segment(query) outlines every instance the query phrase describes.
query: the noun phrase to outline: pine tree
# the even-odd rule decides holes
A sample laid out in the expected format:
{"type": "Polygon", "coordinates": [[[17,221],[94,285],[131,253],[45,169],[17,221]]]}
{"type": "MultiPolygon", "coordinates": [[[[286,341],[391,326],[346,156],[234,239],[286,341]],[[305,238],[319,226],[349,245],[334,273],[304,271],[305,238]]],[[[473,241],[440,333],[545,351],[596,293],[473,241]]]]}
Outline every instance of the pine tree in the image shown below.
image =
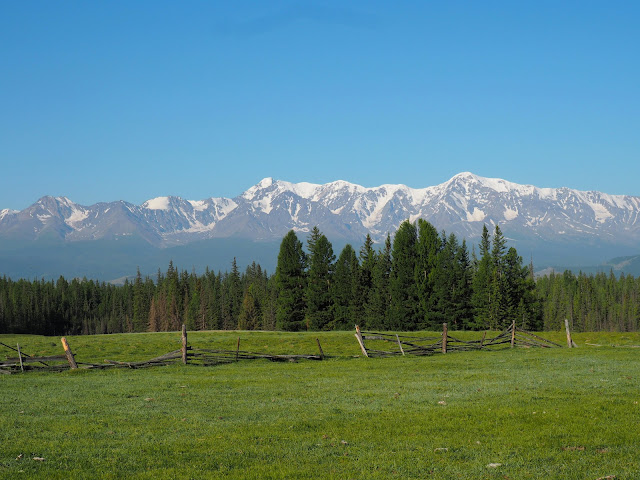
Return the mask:
{"type": "Polygon", "coordinates": [[[251,284],[245,292],[238,320],[238,329],[243,330],[254,330],[260,328],[261,311],[260,304],[256,296],[256,289],[254,284],[251,284]]]}
{"type": "Polygon", "coordinates": [[[367,312],[370,308],[368,304],[373,284],[373,279],[376,260],[376,254],[370,234],[367,234],[364,243],[359,252],[359,263],[358,292],[356,293],[360,320],[363,325],[368,317],[367,312]]]}
{"type": "Polygon", "coordinates": [[[358,271],[358,262],[355,251],[351,245],[347,244],[343,249],[336,263],[333,281],[331,286],[332,306],[332,311],[333,321],[327,326],[333,330],[352,328],[357,321],[355,314],[356,308],[355,306],[359,280],[358,271]]]}
{"type": "Polygon", "coordinates": [[[149,307],[143,282],[139,267],[138,266],[133,288],[133,320],[134,330],[139,332],[144,330],[148,320],[148,313],[149,307]]]}
{"type": "Polygon", "coordinates": [[[389,284],[392,264],[391,253],[392,249],[390,235],[387,234],[384,247],[376,256],[374,268],[372,274],[372,285],[365,306],[365,312],[364,327],[371,329],[389,329],[389,316],[390,294],[389,284]]]}
{"type": "Polygon", "coordinates": [[[513,320],[508,318],[508,306],[507,283],[505,275],[505,259],[506,241],[498,225],[496,225],[492,242],[491,260],[492,260],[490,281],[489,323],[491,328],[495,329],[504,328],[513,320]]]}
{"type": "Polygon", "coordinates": [[[233,329],[237,324],[243,299],[243,292],[240,274],[235,256],[232,261],[232,266],[231,271],[227,278],[228,285],[227,290],[228,294],[227,299],[227,323],[224,328],[233,329]]]}
{"type": "Polygon", "coordinates": [[[455,272],[454,277],[456,282],[452,298],[455,313],[455,317],[460,323],[460,327],[464,329],[471,328],[473,317],[473,313],[471,301],[472,295],[472,272],[467,248],[465,239],[456,251],[454,266],[455,272]]]}
{"type": "Polygon", "coordinates": [[[436,259],[431,275],[433,305],[431,314],[432,322],[428,327],[431,328],[436,328],[442,323],[448,323],[451,328],[459,328],[459,320],[456,315],[456,311],[454,301],[454,294],[457,283],[455,263],[456,257],[456,252],[459,247],[456,236],[451,234],[448,239],[443,231],[441,238],[441,242],[442,248],[437,252],[436,259]]]}
{"type": "Polygon", "coordinates": [[[439,259],[440,252],[443,247],[443,242],[434,226],[425,220],[418,219],[418,234],[415,259],[415,281],[419,303],[418,315],[421,328],[432,328],[444,320],[438,310],[438,304],[443,302],[438,299],[438,295],[444,292],[445,287],[434,288],[434,281],[444,281],[436,270],[439,259]]]}
{"type": "Polygon", "coordinates": [[[307,327],[316,330],[325,329],[332,321],[331,303],[331,284],[334,266],[335,258],[331,244],[325,236],[319,232],[318,228],[314,227],[308,239],[308,257],[307,285],[305,298],[308,323],[307,327]]]}
{"type": "Polygon", "coordinates": [[[303,329],[305,314],[304,294],[305,290],[305,255],[302,248],[302,244],[298,239],[295,233],[292,229],[286,234],[281,243],[275,277],[277,296],[276,329],[294,331],[303,329]]]}
{"type": "Polygon", "coordinates": [[[477,329],[485,329],[490,327],[490,312],[491,290],[492,271],[491,246],[491,240],[486,223],[483,227],[479,249],[480,258],[476,260],[476,265],[472,283],[472,304],[474,312],[474,319],[471,327],[477,329]]]}
{"type": "Polygon", "coordinates": [[[417,327],[419,318],[418,296],[416,290],[415,277],[417,232],[414,224],[407,220],[402,223],[397,231],[393,242],[392,263],[389,285],[391,298],[389,311],[390,329],[395,330],[412,330],[417,327]]]}

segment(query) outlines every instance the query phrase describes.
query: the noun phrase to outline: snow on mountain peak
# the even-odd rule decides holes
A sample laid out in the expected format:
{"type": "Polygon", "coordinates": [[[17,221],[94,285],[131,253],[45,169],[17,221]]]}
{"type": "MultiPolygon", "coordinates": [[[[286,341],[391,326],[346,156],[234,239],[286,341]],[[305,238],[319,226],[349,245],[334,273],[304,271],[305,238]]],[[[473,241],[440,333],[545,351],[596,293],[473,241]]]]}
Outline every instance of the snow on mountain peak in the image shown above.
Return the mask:
{"type": "Polygon", "coordinates": [[[194,210],[195,211],[203,211],[207,209],[207,206],[206,201],[202,200],[198,201],[191,201],[191,200],[187,202],[190,203],[194,210]]]}
{"type": "Polygon", "coordinates": [[[263,179],[257,184],[260,188],[267,188],[272,185],[274,181],[272,177],[267,177],[263,179]]]}
{"type": "Polygon", "coordinates": [[[18,211],[9,209],[4,209],[0,210],[0,220],[2,220],[5,216],[18,213],[18,211]]]}
{"type": "Polygon", "coordinates": [[[59,203],[65,206],[70,207],[74,206],[76,204],[75,203],[65,196],[61,196],[63,197],[55,197],[55,200],[59,203]]]}
{"type": "MultiPolygon", "coordinates": [[[[358,241],[370,232],[375,241],[383,241],[387,233],[395,231],[402,221],[423,218],[438,228],[453,232],[460,236],[471,237],[479,233],[476,223],[503,224],[512,235],[527,238],[533,232],[541,238],[552,238],[555,232],[571,232],[575,235],[592,235],[624,237],[635,243],[640,233],[640,197],[609,195],[597,192],[582,192],[566,188],[543,188],[512,183],[501,179],[480,177],[470,172],[461,172],[442,184],[421,188],[413,188],[400,184],[387,184],[368,188],[341,179],[321,185],[305,182],[293,183],[267,177],[235,198],[210,198],[198,201],[188,201],[178,197],[166,196],[153,198],[138,206],[121,201],[84,207],[75,204],[66,197],[43,197],[23,213],[19,211],[15,222],[4,217],[17,213],[9,210],[0,210],[0,227],[15,229],[20,215],[55,226],[63,237],[73,240],[97,238],[121,224],[124,232],[136,227],[159,245],[183,244],[198,239],[244,235],[251,238],[268,239],[279,238],[291,228],[304,233],[315,225],[337,238],[358,241]],[[101,220],[109,212],[108,223],[101,220]]],[[[33,230],[32,225],[25,222],[25,229],[33,230]]]]}

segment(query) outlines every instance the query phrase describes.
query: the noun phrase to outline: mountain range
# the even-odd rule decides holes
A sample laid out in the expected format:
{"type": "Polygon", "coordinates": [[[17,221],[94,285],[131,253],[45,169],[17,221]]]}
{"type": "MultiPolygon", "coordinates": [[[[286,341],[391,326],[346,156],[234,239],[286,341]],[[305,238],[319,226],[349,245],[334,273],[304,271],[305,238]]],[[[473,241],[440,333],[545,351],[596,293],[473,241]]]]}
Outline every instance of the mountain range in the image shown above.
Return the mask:
{"type": "Polygon", "coordinates": [[[334,249],[347,243],[360,245],[368,232],[379,245],[405,219],[425,218],[437,228],[467,239],[469,246],[476,244],[484,223],[492,230],[497,223],[509,241],[527,261],[531,258],[538,269],[551,266],[575,267],[604,266],[609,258],[626,257],[615,265],[626,271],[635,267],[640,249],[640,197],[581,191],[568,188],[543,188],[478,176],[466,171],[439,185],[416,189],[401,185],[385,185],[369,188],[339,180],[328,184],[294,183],[266,178],[233,199],[216,197],[195,201],[172,196],[154,198],[140,205],[119,201],[82,206],[65,197],[46,196],[22,211],[0,210],[0,275],[55,277],[60,274],[109,279],[133,274],[137,265],[151,273],[166,266],[169,258],[187,261],[182,267],[203,270],[205,266],[227,270],[233,256],[242,257],[245,264],[254,259],[270,270],[274,268],[279,242],[288,230],[294,229],[302,239],[316,225],[334,244],[334,249]]]}

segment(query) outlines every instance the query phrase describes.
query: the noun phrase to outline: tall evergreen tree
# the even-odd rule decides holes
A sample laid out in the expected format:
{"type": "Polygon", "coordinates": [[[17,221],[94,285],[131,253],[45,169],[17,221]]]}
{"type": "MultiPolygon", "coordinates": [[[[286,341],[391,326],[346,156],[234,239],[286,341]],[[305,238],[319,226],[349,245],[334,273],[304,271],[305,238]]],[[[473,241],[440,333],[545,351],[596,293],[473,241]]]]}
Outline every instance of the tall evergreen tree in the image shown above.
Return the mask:
{"type": "Polygon", "coordinates": [[[365,305],[365,311],[364,326],[371,329],[378,329],[389,328],[389,308],[391,295],[389,285],[392,264],[391,253],[392,249],[390,235],[387,234],[384,247],[376,256],[375,263],[372,274],[372,284],[365,305]]]}
{"type": "Polygon", "coordinates": [[[359,252],[359,259],[355,258],[358,265],[357,272],[357,282],[353,307],[354,313],[353,317],[358,319],[358,323],[364,326],[368,317],[367,312],[370,308],[368,304],[373,283],[373,278],[376,261],[376,252],[373,246],[374,245],[370,235],[367,234],[364,243],[359,252]]]}
{"type": "Polygon", "coordinates": [[[305,309],[304,295],[305,291],[305,255],[301,243],[292,229],[286,234],[281,243],[275,277],[277,293],[276,329],[293,331],[300,330],[304,327],[305,309]]]}
{"type": "Polygon", "coordinates": [[[505,259],[506,241],[498,225],[496,225],[492,242],[491,261],[490,291],[489,312],[489,321],[490,327],[494,329],[504,328],[513,320],[508,318],[508,303],[507,284],[505,274],[505,259]]]}
{"type": "Polygon", "coordinates": [[[459,328],[459,320],[456,315],[456,310],[454,300],[454,295],[458,280],[455,276],[458,272],[455,265],[456,257],[456,252],[459,247],[456,236],[452,234],[447,238],[445,233],[443,232],[441,239],[442,248],[437,252],[435,264],[431,273],[432,293],[433,303],[431,317],[433,319],[428,328],[434,328],[438,327],[440,323],[448,323],[451,328],[459,328]]]}
{"type": "Polygon", "coordinates": [[[332,321],[331,303],[331,284],[334,266],[335,258],[331,244],[325,236],[319,232],[318,228],[314,227],[308,239],[308,259],[307,284],[305,300],[306,301],[308,328],[315,329],[325,329],[332,321]]]}
{"type": "Polygon", "coordinates": [[[472,271],[465,239],[456,251],[454,264],[456,284],[452,295],[455,317],[460,322],[457,326],[464,329],[471,328],[473,319],[472,298],[472,271]]]}
{"type": "Polygon", "coordinates": [[[389,312],[389,328],[395,330],[413,330],[418,326],[419,317],[418,296],[416,290],[415,278],[417,231],[415,225],[408,220],[402,223],[397,231],[393,242],[392,265],[389,285],[391,298],[389,312]]]}
{"type": "Polygon", "coordinates": [[[343,249],[336,263],[333,281],[331,286],[332,306],[332,312],[333,320],[328,326],[332,329],[345,329],[352,328],[354,324],[358,322],[358,313],[356,305],[359,283],[358,266],[358,262],[355,251],[351,245],[347,244],[343,249]]]}
{"type": "Polygon", "coordinates": [[[238,329],[243,330],[254,330],[260,328],[261,318],[261,312],[260,303],[257,297],[255,285],[251,284],[245,292],[238,321],[238,329]]]}
{"type": "Polygon", "coordinates": [[[472,286],[472,304],[474,312],[474,320],[471,326],[476,329],[485,329],[490,327],[490,315],[491,289],[492,274],[491,241],[490,235],[486,223],[483,227],[479,249],[480,258],[476,260],[475,272],[473,277],[472,286]]]}
{"type": "Polygon", "coordinates": [[[442,315],[438,314],[438,304],[443,302],[438,299],[438,295],[443,293],[445,287],[434,288],[434,281],[442,281],[436,269],[440,252],[443,247],[443,242],[434,226],[422,218],[417,221],[417,232],[418,236],[415,251],[415,282],[419,305],[418,315],[421,328],[430,328],[435,327],[437,323],[443,321],[442,315]]]}

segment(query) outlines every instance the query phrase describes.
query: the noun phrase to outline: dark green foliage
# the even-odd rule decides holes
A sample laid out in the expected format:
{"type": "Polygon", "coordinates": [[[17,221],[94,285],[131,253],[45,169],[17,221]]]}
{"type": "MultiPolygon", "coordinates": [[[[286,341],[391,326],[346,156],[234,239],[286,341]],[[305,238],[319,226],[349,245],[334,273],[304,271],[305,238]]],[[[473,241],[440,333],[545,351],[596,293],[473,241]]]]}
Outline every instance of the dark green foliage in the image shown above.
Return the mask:
{"type": "Polygon", "coordinates": [[[305,273],[305,256],[301,243],[292,229],[284,236],[280,249],[276,271],[276,288],[278,293],[277,300],[276,327],[281,330],[297,331],[303,329],[305,316],[305,305],[304,296],[306,284],[305,273]]]}
{"type": "Polygon", "coordinates": [[[255,287],[252,283],[245,292],[240,313],[238,319],[238,329],[243,330],[255,330],[260,328],[261,322],[261,309],[259,299],[255,291],[255,287]]]}
{"type": "Polygon", "coordinates": [[[417,232],[414,224],[406,220],[400,226],[393,241],[392,264],[389,284],[390,296],[391,296],[387,328],[393,330],[414,330],[418,326],[420,311],[418,305],[419,301],[415,279],[417,232]]]}
{"type": "Polygon", "coordinates": [[[431,273],[432,283],[432,294],[433,300],[432,311],[429,316],[432,320],[430,328],[435,329],[443,323],[448,323],[450,328],[461,329],[470,327],[471,315],[470,300],[471,296],[470,283],[470,268],[465,244],[459,245],[456,235],[450,234],[447,238],[443,233],[441,240],[442,247],[436,257],[436,263],[431,273]]]}
{"type": "Polygon", "coordinates": [[[462,243],[455,251],[454,268],[451,297],[453,313],[453,318],[451,322],[454,328],[471,328],[473,324],[472,293],[472,271],[465,239],[462,243]]]}
{"type": "Polygon", "coordinates": [[[493,267],[493,263],[490,250],[491,246],[490,234],[485,224],[481,236],[481,241],[479,247],[480,258],[476,262],[472,285],[472,304],[474,312],[474,319],[471,327],[477,329],[486,329],[490,328],[490,309],[493,267]]]}
{"type": "Polygon", "coordinates": [[[307,285],[305,295],[307,318],[306,328],[317,330],[326,329],[332,321],[331,310],[331,286],[335,257],[332,246],[325,235],[321,234],[317,227],[313,228],[308,240],[308,258],[307,285]]]}
{"type": "Polygon", "coordinates": [[[392,266],[391,251],[391,244],[390,235],[387,235],[384,247],[376,256],[372,273],[371,288],[368,294],[362,294],[366,299],[364,311],[364,326],[371,329],[382,329],[386,327],[386,320],[389,314],[390,301],[391,297],[390,288],[390,278],[392,266]]]}
{"type": "Polygon", "coordinates": [[[599,273],[595,276],[582,273],[575,275],[568,270],[561,274],[553,273],[537,280],[536,285],[537,298],[542,302],[542,325],[545,330],[559,330],[564,328],[564,318],[568,319],[573,331],[637,331],[640,325],[640,277],[624,276],[617,278],[612,274],[599,273]]]}
{"type": "Polygon", "coordinates": [[[434,226],[420,218],[417,224],[418,238],[415,250],[415,284],[419,303],[418,318],[420,328],[432,328],[445,320],[438,310],[445,308],[439,295],[443,295],[446,287],[441,283],[445,280],[436,269],[443,260],[440,254],[444,243],[434,226]]]}
{"type": "Polygon", "coordinates": [[[360,315],[361,309],[359,300],[360,290],[360,285],[359,264],[353,247],[348,243],[342,251],[335,265],[335,270],[331,287],[332,307],[333,320],[328,326],[332,329],[346,329],[351,328],[358,323],[358,319],[360,315]]]}
{"type": "Polygon", "coordinates": [[[171,260],[165,273],[159,270],[154,280],[137,273],[134,280],[119,286],[82,278],[32,281],[0,278],[0,333],[29,333],[51,335],[66,335],[178,330],[184,322],[190,330],[225,329],[299,330],[304,329],[351,329],[355,323],[369,330],[440,329],[444,321],[453,329],[501,329],[515,321],[519,327],[531,330],[561,330],[567,317],[574,331],[637,331],[640,324],[640,280],[630,276],[572,274],[568,271],[534,280],[532,264],[524,266],[515,248],[507,246],[501,231],[497,226],[492,239],[485,225],[478,250],[480,256],[470,261],[465,240],[460,244],[454,234],[439,233],[426,221],[418,221],[417,226],[407,221],[402,224],[392,245],[390,234],[381,250],[376,251],[369,236],[358,254],[348,244],[334,265],[331,243],[315,228],[309,238],[309,262],[294,232],[289,232],[282,241],[276,274],[269,276],[255,261],[242,273],[233,260],[230,272],[213,272],[207,269],[203,275],[178,269],[171,260]],[[317,280],[308,285],[307,278],[317,280]]]}

